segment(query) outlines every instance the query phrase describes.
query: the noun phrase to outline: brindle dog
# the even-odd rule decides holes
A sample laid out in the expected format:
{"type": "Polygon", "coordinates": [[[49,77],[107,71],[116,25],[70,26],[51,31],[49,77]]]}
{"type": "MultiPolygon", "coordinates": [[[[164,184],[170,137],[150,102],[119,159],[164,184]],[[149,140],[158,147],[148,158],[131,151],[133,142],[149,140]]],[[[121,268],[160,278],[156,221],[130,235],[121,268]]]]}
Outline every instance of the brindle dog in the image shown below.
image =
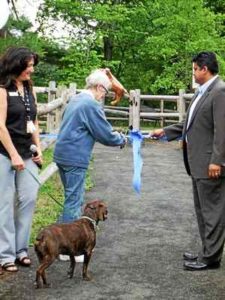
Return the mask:
{"type": "Polygon", "coordinates": [[[69,255],[70,257],[70,266],[68,272],[69,279],[73,277],[76,262],[74,256],[84,255],[83,271],[82,274],[84,280],[91,280],[91,277],[87,274],[88,265],[92,255],[92,251],[96,243],[96,228],[99,221],[104,221],[107,217],[108,212],[105,203],[99,200],[95,200],[85,205],[83,217],[71,223],[53,224],[41,230],[36,239],[34,246],[35,251],[39,260],[40,264],[36,272],[36,287],[38,288],[42,287],[41,278],[45,287],[49,286],[46,279],[45,271],[54,261],[60,254],[69,255]]]}

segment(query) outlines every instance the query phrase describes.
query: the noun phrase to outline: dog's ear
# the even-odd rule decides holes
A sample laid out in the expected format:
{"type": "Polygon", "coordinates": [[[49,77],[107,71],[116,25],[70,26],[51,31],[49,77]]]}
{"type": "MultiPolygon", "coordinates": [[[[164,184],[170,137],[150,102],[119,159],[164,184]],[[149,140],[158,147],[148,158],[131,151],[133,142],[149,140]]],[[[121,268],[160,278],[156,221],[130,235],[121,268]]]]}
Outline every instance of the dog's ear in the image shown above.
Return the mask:
{"type": "Polygon", "coordinates": [[[96,199],[92,201],[87,203],[85,207],[86,208],[97,209],[95,208],[99,207],[99,204],[102,203],[103,203],[103,201],[96,199]]]}
{"type": "Polygon", "coordinates": [[[99,220],[104,221],[107,219],[108,212],[106,204],[104,202],[100,202],[99,205],[98,216],[99,220]]]}
{"type": "Polygon", "coordinates": [[[100,209],[101,207],[106,208],[107,208],[106,204],[105,203],[101,201],[99,204],[100,209]]]}
{"type": "Polygon", "coordinates": [[[94,200],[92,201],[87,203],[85,207],[85,209],[88,208],[92,209],[96,209],[98,206],[100,202],[100,200],[94,200]]]}
{"type": "Polygon", "coordinates": [[[88,209],[86,208],[95,209],[94,205],[91,203],[87,203],[84,208],[84,210],[88,209]]]}
{"type": "Polygon", "coordinates": [[[99,208],[107,208],[104,202],[100,200],[95,200],[93,201],[92,201],[86,204],[84,208],[84,211],[88,209],[95,210],[99,208]]]}

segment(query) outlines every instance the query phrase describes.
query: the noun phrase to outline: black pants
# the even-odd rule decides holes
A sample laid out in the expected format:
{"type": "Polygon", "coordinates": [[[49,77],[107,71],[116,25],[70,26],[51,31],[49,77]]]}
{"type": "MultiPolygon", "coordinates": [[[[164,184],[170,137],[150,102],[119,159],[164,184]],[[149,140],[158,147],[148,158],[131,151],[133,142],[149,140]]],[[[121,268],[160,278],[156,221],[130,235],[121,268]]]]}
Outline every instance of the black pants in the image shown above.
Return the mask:
{"type": "Polygon", "coordinates": [[[192,178],[195,209],[199,228],[200,235],[202,242],[202,249],[200,253],[200,261],[209,264],[220,261],[222,257],[223,250],[225,239],[225,178],[222,177],[217,179],[196,179],[192,178]]]}

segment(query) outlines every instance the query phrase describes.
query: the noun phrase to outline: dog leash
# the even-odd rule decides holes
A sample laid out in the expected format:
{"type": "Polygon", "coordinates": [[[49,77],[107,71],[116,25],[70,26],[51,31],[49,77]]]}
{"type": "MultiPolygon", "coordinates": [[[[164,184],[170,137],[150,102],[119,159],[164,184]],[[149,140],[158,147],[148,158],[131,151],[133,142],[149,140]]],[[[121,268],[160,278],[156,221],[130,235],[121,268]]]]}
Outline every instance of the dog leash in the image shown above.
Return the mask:
{"type": "MultiPolygon", "coordinates": [[[[27,168],[25,166],[25,170],[29,171],[28,172],[39,185],[40,186],[42,185],[38,178],[27,168]]],[[[50,193],[46,192],[47,195],[60,206],[63,208],[65,207],[53,197],[50,193]]]]}

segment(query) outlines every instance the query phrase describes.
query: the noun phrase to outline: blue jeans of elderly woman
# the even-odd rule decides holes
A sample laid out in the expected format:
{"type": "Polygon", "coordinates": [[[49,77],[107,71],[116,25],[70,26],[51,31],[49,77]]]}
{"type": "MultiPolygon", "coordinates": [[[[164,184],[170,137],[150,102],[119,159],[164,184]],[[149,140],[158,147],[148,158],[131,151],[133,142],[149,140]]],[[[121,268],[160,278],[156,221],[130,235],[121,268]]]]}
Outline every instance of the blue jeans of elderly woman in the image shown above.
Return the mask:
{"type": "Polygon", "coordinates": [[[85,182],[86,168],[82,168],[78,167],[68,166],[57,164],[59,171],[60,176],[64,189],[64,207],[63,211],[58,220],[59,223],[68,223],[80,218],[82,209],[82,206],[84,202],[83,198],[85,182]]]}

